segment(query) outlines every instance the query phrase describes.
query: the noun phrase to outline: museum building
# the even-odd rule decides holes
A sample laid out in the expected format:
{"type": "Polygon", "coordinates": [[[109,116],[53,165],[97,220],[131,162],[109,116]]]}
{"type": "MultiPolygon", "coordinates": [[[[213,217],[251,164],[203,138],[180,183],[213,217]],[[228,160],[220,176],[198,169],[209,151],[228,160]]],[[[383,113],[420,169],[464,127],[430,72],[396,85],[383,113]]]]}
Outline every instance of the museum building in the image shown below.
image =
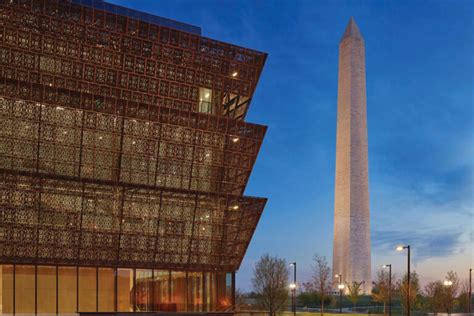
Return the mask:
{"type": "Polygon", "coordinates": [[[267,127],[246,122],[245,118],[267,55],[257,51],[202,37],[200,28],[97,0],[0,0],[0,314],[48,314],[90,312],[139,312],[143,311],[196,312],[232,310],[235,300],[235,277],[263,210],[267,199],[243,195],[267,127]]]}

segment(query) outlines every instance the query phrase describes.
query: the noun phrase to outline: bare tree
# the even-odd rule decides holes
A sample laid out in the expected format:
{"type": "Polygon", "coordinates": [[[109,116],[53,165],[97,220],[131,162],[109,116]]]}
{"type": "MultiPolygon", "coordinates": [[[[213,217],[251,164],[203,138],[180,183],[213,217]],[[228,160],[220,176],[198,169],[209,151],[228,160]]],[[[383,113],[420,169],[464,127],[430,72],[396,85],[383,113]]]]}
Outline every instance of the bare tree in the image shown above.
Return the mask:
{"type": "Polygon", "coordinates": [[[240,311],[244,309],[246,304],[246,295],[242,290],[237,288],[235,291],[235,311],[239,312],[240,311]]]}
{"type": "Polygon", "coordinates": [[[350,302],[351,301],[353,304],[355,309],[357,303],[359,300],[361,296],[361,291],[362,291],[361,287],[363,283],[364,282],[359,282],[353,281],[352,283],[347,285],[348,291],[347,295],[346,296],[350,302]]]}
{"type": "Polygon", "coordinates": [[[444,305],[444,310],[445,310],[449,313],[453,308],[455,299],[459,290],[459,279],[456,272],[450,271],[449,271],[446,276],[445,281],[449,281],[449,285],[445,285],[444,305]]]}
{"type": "Polygon", "coordinates": [[[320,257],[322,256],[315,255],[313,259],[314,263],[313,268],[313,280],[314,288],[316,292],[319,296],[321,301],[321,308],[320,310],[322,316],[324,312],[324,300],[328,297],[331,290],[332,278],[331,270],[329,267],[325,257],[320,257]]]}
{"type": "Polygon", "coordinates": [[[465,313],[468,313],[469,311],[469,305],[471,302],[471,298],[468,296],[470,295],[469,288],[469,281],[466,279],[462,284],[460,287],[460,294],[458,298],[460,305],[460,306],[465,313]]]}
{"type": "Polygon", "coordinates": [[[253,288],[257,296],[257,300],[263,308],[269,311],[270,316],[274,316],[278,312],[285,308],[288,298],[288,288],[287,284],[289,275],[288,268],[285,260],[265,254],[260,259],[256,264],[254,268],[254,275],[252,281],[253,288]]]}

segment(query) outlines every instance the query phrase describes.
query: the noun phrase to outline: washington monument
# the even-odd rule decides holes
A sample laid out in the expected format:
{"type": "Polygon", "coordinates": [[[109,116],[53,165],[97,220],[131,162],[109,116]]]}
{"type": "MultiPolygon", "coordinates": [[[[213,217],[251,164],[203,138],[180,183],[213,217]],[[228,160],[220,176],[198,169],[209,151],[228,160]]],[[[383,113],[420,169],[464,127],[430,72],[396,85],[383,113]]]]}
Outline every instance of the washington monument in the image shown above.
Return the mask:
{"type": "MultiPolygon", "coordinates": [[[[338,100],[336,158],[333,257],[333,275],[341,275],[343,284],[350,284],[354,282],[363,282],[362,289],[367,293],[371,288],[371,261],[369,196],[368,181],[368,152],[366,106],[366,85],[364,40],[353,18],[350,19],[339,45],[338,100]]],[[[339,282],[338,278],[334,278],[335,285],[339,282]]]]}

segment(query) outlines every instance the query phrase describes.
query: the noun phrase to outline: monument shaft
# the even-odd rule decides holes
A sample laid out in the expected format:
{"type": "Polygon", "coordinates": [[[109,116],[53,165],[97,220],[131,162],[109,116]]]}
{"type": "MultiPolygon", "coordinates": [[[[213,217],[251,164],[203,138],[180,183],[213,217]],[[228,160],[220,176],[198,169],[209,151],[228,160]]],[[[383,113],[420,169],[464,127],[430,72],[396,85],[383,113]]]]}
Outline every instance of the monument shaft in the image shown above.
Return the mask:
{"type": "Polygon", "coordinates": [[[342,275],[344,284],[364,281],[363,288],[367,293],[371,287],[370,215],[368,179],[368,159],[366,99],[365,52],[364,41],[353,18],[351,18],[339,46],[338,99],[337,131],[335,188],[334,227],[333,260],[333,273],[342,275]]]}

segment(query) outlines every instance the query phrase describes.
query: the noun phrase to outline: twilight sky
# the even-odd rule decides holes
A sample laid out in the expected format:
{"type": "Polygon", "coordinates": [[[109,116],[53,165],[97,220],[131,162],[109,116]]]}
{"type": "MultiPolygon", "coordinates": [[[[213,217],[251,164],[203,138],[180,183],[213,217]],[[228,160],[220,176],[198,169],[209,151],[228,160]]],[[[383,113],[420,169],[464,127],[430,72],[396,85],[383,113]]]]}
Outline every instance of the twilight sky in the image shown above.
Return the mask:
{"type": "Polygon", "coordinates": [[[249,291],[253,265],[264,252],[298,262],[298,279],[303,282],[310,277],[312,256],[316,253],[327,257],[330,264],[332,253],[337,94],[338,44],[350,16],[355,17],[366,43],[367,93],[372,241],[372,269],[374,274],[384,263],[391,263],[398,277],[405,271],[406,257],[393,249],[399,243],[411,244],[414,268],[420,275],[423,284],[436,279],[442,280],[448,270],[454,270],[463,278],[467,277],[469,267],[474,267],[474,80],[474,3],[468,0],[416,1],[351,1],[281,0],[277,1],[183,0],[109,0],[114,3],[199,26],[204,36],[265,52],[269,55],[246,121],[270,126],[245,194],[270,198],[237,276],[237,287],[249,291]]]}

